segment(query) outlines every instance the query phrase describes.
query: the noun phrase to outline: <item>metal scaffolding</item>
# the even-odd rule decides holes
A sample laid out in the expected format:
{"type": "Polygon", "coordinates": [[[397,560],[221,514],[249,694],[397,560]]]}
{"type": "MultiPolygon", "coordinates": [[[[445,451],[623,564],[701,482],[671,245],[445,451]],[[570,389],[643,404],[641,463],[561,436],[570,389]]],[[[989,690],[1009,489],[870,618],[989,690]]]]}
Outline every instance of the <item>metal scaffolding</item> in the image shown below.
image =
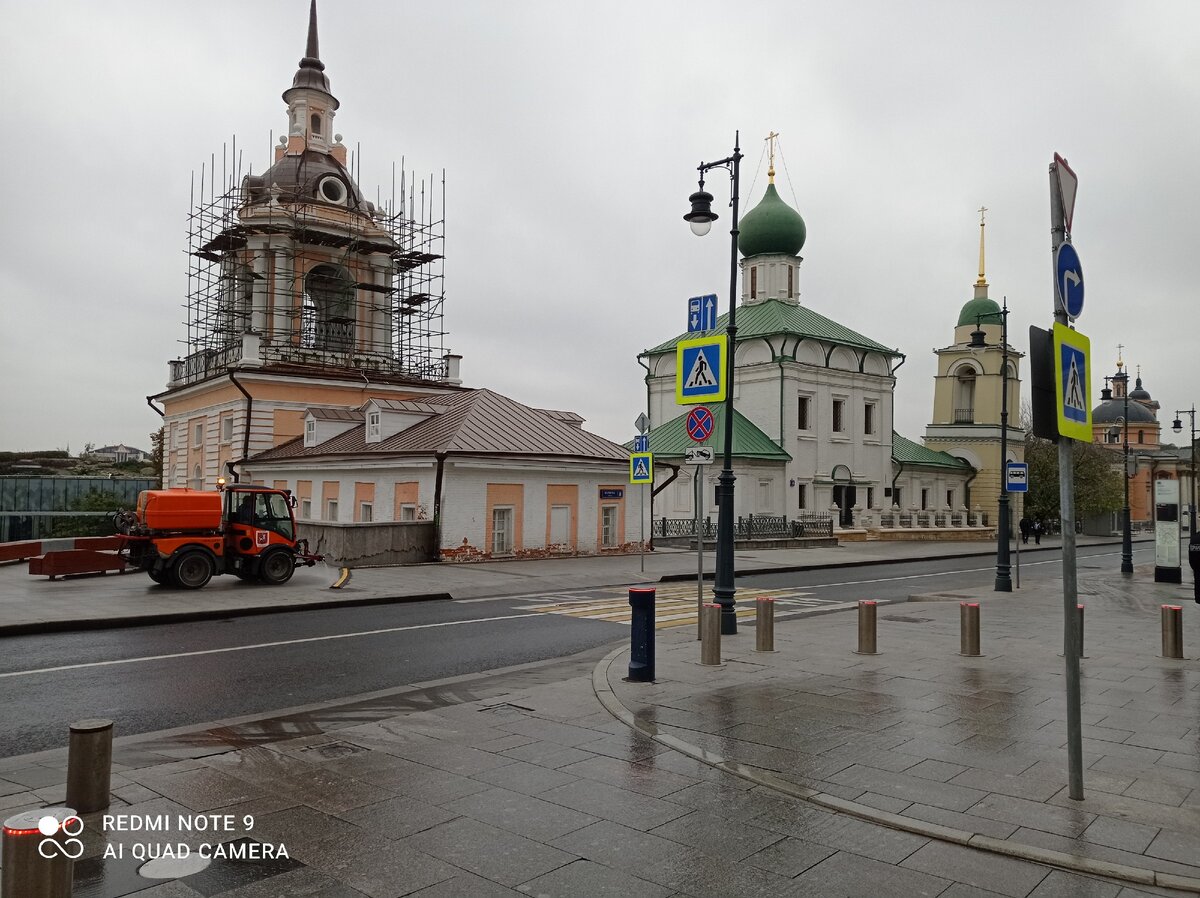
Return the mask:
{"type": "Polygon", "coordinates": [[[443,339],[445,175],[418,179],[401,168],[398,184],[394,165],[390,200],[366,203],[353,185],[341,205],[296,195],[280,196],[278,189],[251,191],[252,178],[243,178],[241,153],[235,140],[224,145],[219,168],[214,154],[192,178],[188,234],[187,340],[185,356],[172,363],[172,384],[180,385],[199,381],[247,363],[247,334],[258,336],[256,365],[320,371],[350,370],[425,380],[444,380],[447,376],[443,339]]]}

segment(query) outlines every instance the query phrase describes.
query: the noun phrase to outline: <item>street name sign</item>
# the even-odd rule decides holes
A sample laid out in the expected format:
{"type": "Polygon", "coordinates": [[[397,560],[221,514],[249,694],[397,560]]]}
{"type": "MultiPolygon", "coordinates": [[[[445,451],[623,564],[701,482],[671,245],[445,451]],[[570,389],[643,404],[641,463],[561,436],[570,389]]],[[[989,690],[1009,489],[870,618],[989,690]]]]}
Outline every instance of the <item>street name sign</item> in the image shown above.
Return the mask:
{"type": "Polygon", "coordinates": [[[689,437],[696,442],[704,442],[712,435],[715,423],[713,415],[707,407],[699,406],[688,413],[686,420],[686,430],[689,437]]]}
{"type": "Polygon", "coordinates": [[[714,293],[702,296],[689,298],[688,303],[688,333],[701,333],[715,330],[717,319],[717,297],[714,293]]]}
{"type": "Polygon", "coordinates": [[[1059,435],[1084,442],[1093,440],[1090,392],[1090,342],[1087,337],[1056,321],[1053,330],[1056,405],[1059,435]]]}
{"type": "Polygon", "coordinates": [[[696,465],[707,465],[713,463],[715,454],[712,447],[702,446],[700,447],[693,447],[685,449],[685,463],[696,465]]]}
{"type": "Polygon", "coordinates": [[[1056,280],[1056,304],[1073,322],[1082,313],[1084,302],[1084,285],[1081,262],[1077,253],[1070,243],[1064,242],[1057,248],[1055,260],[1056,280]]]}
{"type": "Polygon", "coordinates": [[[649,440],[648,435],[643,433],[634,437],[633,446],[633,451],[636,453],[645,453],[649,452],[649,440]]]}
{"type": "Polygon", "coordinates": [[[723,401],[726,396],[726,352],[727,340],[723,334],[680,341],[677,345],[676,372],[676,403],[683,405],[723,401]]]}
{"type": "Polygon", "coordinates": [[[648,453],[631,453],[630,458],[630,484],[647,484],[653,482],[653,454],[648,453]]]}
{"type": "Polygon", "coordinates": [[[1026,463],[1008,462],[1006,466],[1006,488],[1007,492],[1028,492],[1028,466],[1026,463]]]}

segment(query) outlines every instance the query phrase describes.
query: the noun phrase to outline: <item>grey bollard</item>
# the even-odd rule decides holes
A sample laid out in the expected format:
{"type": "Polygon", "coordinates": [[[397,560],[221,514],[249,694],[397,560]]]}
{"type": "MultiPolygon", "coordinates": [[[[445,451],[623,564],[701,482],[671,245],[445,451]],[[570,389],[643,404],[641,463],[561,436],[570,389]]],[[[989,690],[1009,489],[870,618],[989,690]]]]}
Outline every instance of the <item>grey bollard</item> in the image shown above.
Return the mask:
{"type": "Polygon", "coordinates": [[[92,813],[109,807],[111,777],[113,721],[104,719],[88,719],[74,722],[70,728],[66,798],[66,802],[82,814],[92,813]]]}
{"type": "Polygon", "coordinates": [[[960,655],[972,657],[980,656],[980,608],[979,603],[960,602],[960,655]]]}
{"type": "Polygon", "coordinates": [[[4,821],[2,841],[3,867],[0,871],[0,898],[71,898],[73,884],[74,860],[82,854],[83,844],[77,837],[83,832],[83,822],[71,807],[56,807],[23,812],[4,821]]]}
{"type": "Polygon", "coordinates": [[[755,651],[762,652],[774,652],[774,598],[762,596],[756,599],[756,644],[755,651]]]}
{"type": "Polygon", "coordinates": [[[855,653],[862,654],[877,654],[876,626],[877,614],[877,602],[868,600],[863,600],[858,603],[858,648],[855,653]]]}
{"type": "Polygon", "coordinates": [[[721,606],[714,603],[709,603],[702,606],[701,635],[701,665],[721,665],[721,639],[720,622],[721,606]]]}
{"type": "Polygon", "coordinates": [[[1182,606],[1170,605],[1162,605],[1161,610],[1162,632],[1162,656],[1166,658],[1183,659],[1183,643],[1182,606]]]}

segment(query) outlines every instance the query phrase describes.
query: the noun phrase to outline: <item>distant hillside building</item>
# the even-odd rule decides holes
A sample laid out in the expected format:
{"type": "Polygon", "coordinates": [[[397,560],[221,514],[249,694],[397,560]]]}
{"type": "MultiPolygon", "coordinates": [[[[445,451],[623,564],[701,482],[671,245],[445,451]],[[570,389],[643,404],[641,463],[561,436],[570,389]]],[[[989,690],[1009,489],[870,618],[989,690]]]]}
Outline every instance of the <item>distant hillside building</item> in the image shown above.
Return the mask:
{"type": "Polygon", "coordinates": [[[112,446],[107,446],[92,450],[84,454],[87,458],[105,461],[112,463],[139,462],[152,461],[152,454],[123,444],[112,446]]]}

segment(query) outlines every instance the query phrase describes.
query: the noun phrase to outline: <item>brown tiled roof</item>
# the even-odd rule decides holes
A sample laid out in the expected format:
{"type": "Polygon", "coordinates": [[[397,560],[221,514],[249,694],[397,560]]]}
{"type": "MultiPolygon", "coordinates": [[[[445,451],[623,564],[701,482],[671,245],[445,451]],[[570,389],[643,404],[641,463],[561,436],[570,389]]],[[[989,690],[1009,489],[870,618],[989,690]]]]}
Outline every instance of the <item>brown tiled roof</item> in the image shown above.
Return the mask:
{"type": "Polygon", "coordinates": [[[445,398],[443,411],[379,443],[365,444],[365,426],[355,427],[314,447],[305,448],[300,437],[255,456],[256,461],[355,455],[427,455],[435,453],[521,455],[582,458],[625,462],[628,457],[627,451],[617,444],[558,419],[551,414],[524,405],[487,389],[480,389],[445,398]]]}

